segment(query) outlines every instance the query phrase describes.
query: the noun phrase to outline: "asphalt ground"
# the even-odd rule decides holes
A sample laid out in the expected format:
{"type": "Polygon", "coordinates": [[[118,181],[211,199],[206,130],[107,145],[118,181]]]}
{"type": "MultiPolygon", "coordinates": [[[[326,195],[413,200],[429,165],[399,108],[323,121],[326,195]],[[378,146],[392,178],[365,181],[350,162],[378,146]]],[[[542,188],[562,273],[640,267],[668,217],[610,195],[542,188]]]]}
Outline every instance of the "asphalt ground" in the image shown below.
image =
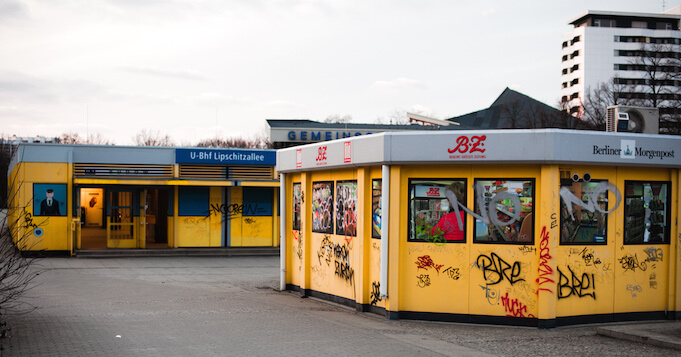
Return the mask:
{"type": "Polygon", "coordinates": [[[278,291],[279,257],[146,257],[99,259],[47,258],[38,263],[47,270],[36,279],[37,284],[25,299],[39,308],[27,314],[4,316],[12,330],[10,336],[0,340],[3,346],[2,356],[482,356],[660,356],[681,355],[675,346],[681,346],[681,321],[592,325],[542,330],[534,328],[394,320],[310,298],[301,299],[297,293],[278,291]],[[662,348],[649,343],[661,338],[673,343],[662,348]],[[623,340],[628,333],[639,338],[638,342],[623,340]],[[614,331],[613,338],[599,333],[614,331]]]}

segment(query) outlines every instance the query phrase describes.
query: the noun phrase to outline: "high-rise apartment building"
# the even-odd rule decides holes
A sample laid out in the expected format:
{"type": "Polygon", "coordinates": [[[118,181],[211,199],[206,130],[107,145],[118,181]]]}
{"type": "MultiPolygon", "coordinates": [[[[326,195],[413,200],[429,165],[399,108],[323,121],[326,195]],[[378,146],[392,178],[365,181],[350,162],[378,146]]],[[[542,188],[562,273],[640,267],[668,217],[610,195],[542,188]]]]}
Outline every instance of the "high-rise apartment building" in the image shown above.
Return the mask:
{"type": "MultiPolygon", "coordinates": [[[[667,45],[681,45],[681,32],[679,28],[681,17],[681,5],[661,13],[638,13],[590,10],[572,19],[569,24],[574,26],[573,30],[562,38],[562,51],[561,102],[570,113],[579,117],[583,116],[582,104],[588,90],[597,88],[602,83],[615,83],[614,89],[627,87],[627,96],[631,99],[646,99],[646,86],[650,79],[634,59],[641,54],[642,46],[667,45]]],[[[678,80],[667,80],[659,84],[663,87],[669,87],[663,92],[674,93],[680,89],[678,80]]]]}

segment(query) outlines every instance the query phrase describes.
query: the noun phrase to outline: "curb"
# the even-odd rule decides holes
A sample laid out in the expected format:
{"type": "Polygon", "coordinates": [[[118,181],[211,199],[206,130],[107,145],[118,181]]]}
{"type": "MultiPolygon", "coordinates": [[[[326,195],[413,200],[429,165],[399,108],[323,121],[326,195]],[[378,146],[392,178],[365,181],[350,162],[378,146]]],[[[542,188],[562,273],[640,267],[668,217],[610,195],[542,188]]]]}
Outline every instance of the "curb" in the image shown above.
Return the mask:
{"type": "Polygon", "coordinates": [[[681,350],[681,341],[677,338],[672,337],[647,331],[643,329],[637,329],[635,334],[629,331],[635,326],[625,326],[621,327],[599,327],[596,331],[597,335],[623,340],[645,344],[666,348],[678,350],[681,350]]]}

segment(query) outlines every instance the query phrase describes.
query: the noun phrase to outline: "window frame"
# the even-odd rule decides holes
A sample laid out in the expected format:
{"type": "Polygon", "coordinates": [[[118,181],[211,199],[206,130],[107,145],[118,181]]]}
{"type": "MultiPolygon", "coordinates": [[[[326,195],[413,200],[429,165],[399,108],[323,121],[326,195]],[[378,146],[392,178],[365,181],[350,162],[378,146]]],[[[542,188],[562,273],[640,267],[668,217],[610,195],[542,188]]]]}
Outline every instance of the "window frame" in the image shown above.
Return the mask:
{"type": "Polygon", "coordinates": [[[312,184],[311,196],[313,201],[310,203],[314,204],[314,197],[315,185],[322,184],[329,184],[331,193],[330,211],[330,227],[325,230],[315,230],[314,223],[314,217],[315,209],[313,208],[310,209],[310,213],[312,225],[312,232],[317,233],[328,234],[333,235],[335,231],[335,218],[334,214],[335,198],[335,181],[313,181],[312,184]]]}
{"type": "MultiPolygon", "coordinates": [[[[455,244],[463,244],[467,243],[467,235],[468,231],[467,227],[468,213],[459,206],[459,210],[464,212],[463,225],[463,240],[455,240],[435,239],[431,241],[423,239],[416,238],[415,229],[416,225],[412,231],[412,221],[414,221],[414,213],[415,209],[412,204],[413,203],[411,195],[412,190],[415,190],[415,186],[414,181],[449,181],[450,183],[441,187],[444,189],[454,182],[462,182],[466,193],[464,199],[460,201],[458,196],[456,200],[466,206],[468,193],[468,178],[422,178],[416,177],[414,178],[408,178],[407,192],[408,208],[407,231],[407,243],[429,243],[438,245],[442,245],[450,243],[455,244]]],[[[446,214],[452,213],[451,203],[450,201],[450,207],[446,214]]],[[[427,185],[424,182],[423,185],[427,185]]]]}
{"type": "Polygon", "coordinates": [[[378,226],[379,230],[377,232],[374,228],[375,221],[376,217],[374,216],[378,216],[381,221],[378,222],[382,224],[382,192],[383,194],[382,185],[382,177],[377,179],[371,179],[372,189],[372,206],[371,213],[372,217],[371,222],[372,230],[371,237],[373,239],[380,239],[381,235],[380,224],[378,226]],[[376,215],[374,207],[374,200],[378,198],[377,207],[381,213],[380,215],[376,215]],[[380,195],[376,196],[374,190],[381,190],[380,191],[380,195]],[[377,189],[374,185],[377,181],[380,187],[377,189]]]}
{"type": "MultiPolygon", "coordinates": [[[[669,245],[671,242],[671,223],[672,225],[671,208],[672,186],[671,181],[641,180],[624,180],[624,193],[622,198],[623,202],[623,224],[622,245],[669,245]],[[639,242],[626,242],[627,234],[626,232],[627,228],[627,200],[629,195],[627,189],[629,184],[651,184],[653,183],[666,185],[667,195],[665,203],[666,207],[665,212],[665,222],[662,242],[647,242],[643,241],[639,242]]],[[[645,231],[646,218],[644,214],[644,233],[645,231]]],[[[651,208],[645,208],[648,210],[651,208]]]]}
{"type": "MultiPolygon", "coordinates": [[[[604,213],[604,223],[605,229],[603,242],[563,242],[563,206],[567,205],[561,197],[560,202],[559,237],[559,245],[570,246],[579,246],[584,245],[595,246],[604,246],[608,244],[608,215],[613,212],[608,213],[604,213]]],[[[563,179],[560,181],[566,180],[570,180],[571,183],[583,182],[585,183],[604,182],[610,182],[606,179],[593,179],[587,182],[585,182],[581,179],[575,182],[571,179],[563,179]]],[[[608,211],[610,206],[610,201],[606,199],[606,206],[605,210],[608,211]]],[[[607,198],[608,194],[607,190],[604,192],[607,198]]],[[[560,188],[564,187],[561,181],[560,188]]],[[[582,199],[582,196],[577,198],[582,199]]]]}
{"type": "MultiPolygon", "coordinates": [[[[535,216],[537,211],[535,206],[536,202],[536,192],[537,188],[536,183],[536,178],[511,178],[513,177],[501,178],[497,177],[489,178],[482,177],[473,179],[473,188],[477,187],[478,182],[483,181],[523,182],[528,181],[532,184],[531,200],[532,206],[532,225],[530,231],[531,232],[530,241],[526,242],[510,241],[494,241],[490,240],[486,241],[479,241],[476,239],[477,235],[477,225],[479,220],[473,215],[473,232],[472,240],[474,244],[489,244],[512,245],[535,245],[535,233],[538,220],[535,216]]],[[[478,194],[474,193],[474,213],[479,216],[480,214],[478,211],[479,207],[478,198],[478,194]]]]}
{"type": "Polygon", "coordinates": [[[302,182],[294,182],[292,185],[292,230],[300,231],[302,227],[302,182]],[[295,195],[296,186],[298,187],[301,193],[301,199],[297,202],[295,195]],[[298,203],[298,211],[296,215],[296,203],[298,203]]]}
{"type": "Polygon", "coordinates": [[[357,212],[358,212],[358,180],[340,180],[335,182],[335,186],[334,205],[334,215],[337,215],[340,210],[338,206],[339,206],[338,197],[339,197],[338,192],[339,187],[343,184],[355,184],[354,209],[355,221],[354,230],[354,234],[348,231],[347,227],[345,232],[341,231],[337,216],[335,216],[335,234],[340,236],[353,237],[357,237],[358,223],[359,221],[357,212]]]}

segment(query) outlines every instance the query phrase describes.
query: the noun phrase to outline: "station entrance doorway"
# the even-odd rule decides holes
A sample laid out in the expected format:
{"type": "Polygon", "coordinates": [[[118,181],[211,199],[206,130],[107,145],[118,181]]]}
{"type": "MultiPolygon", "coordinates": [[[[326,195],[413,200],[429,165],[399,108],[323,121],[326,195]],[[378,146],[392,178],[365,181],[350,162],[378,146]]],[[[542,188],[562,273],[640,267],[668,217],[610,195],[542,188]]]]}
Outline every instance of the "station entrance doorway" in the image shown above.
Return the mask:
{"type": "Polygon", "coordinates": [[[76,191],[78,198],[74,201],[80,203],[80,207],[76,211],[80,223],[78,229],[78,249],[137,248],[168,248],[168,221],[170,202],[170,189],[164,188],[111,187],[83,187],[76,191]]]}

